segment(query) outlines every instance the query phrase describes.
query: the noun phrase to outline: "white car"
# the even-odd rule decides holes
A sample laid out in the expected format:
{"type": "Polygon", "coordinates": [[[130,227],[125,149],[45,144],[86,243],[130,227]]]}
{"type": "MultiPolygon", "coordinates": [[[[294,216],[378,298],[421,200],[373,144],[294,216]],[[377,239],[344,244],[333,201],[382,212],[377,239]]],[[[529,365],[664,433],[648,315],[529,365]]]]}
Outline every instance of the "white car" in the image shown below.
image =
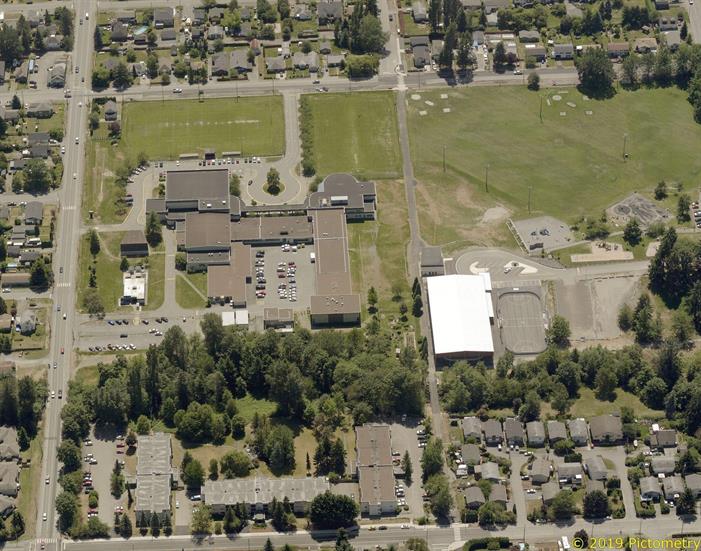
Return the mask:
{"type": "Polygon", "coordinates": [[[76,137],[75,140],[75,144],[79,144],[79,137],[76,137]]]}
{"type": "Polygon", "coordinates": [[[173,91],[173,93],[178,94],[182,93],[182,89],[180,88],[174,88],[173,91]]]}
{"type": "Polygon", "coordinates": [[[47,514],[45,511],[42,516],[43,521],[46,521],[48,517],[47,518],[47,514]]]}
{"type": "Polygon", "coordinates": [[[55,398],[55,391],[52,390],[51,393],[51,397],[52,399],[55,398]]]}
{"type": "Polygon", "coordinates": [[[77,179],[77,173],[73,173],[73,178],[74,180],[77,179]]]}

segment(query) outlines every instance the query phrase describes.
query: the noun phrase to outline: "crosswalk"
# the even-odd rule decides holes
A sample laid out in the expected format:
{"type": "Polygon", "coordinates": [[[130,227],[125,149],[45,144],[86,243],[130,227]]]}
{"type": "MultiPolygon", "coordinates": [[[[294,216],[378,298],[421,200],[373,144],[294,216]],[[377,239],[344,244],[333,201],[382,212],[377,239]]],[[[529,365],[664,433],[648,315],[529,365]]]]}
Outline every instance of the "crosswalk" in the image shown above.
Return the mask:
{"type": "Polygon", "coordinates": [[[48,550],[58,548],[54,545],[58,542],[58,538],[39,538],[34,541],[29,542],[29,551],[40,551],[44,549],[48,550]]]}
{"type": "Polygon", "coordinates": [[[62,282],[56,284],[56,287],[61,288],[66,288],[71,287],[71,283],[69,282],[62,282]]]}

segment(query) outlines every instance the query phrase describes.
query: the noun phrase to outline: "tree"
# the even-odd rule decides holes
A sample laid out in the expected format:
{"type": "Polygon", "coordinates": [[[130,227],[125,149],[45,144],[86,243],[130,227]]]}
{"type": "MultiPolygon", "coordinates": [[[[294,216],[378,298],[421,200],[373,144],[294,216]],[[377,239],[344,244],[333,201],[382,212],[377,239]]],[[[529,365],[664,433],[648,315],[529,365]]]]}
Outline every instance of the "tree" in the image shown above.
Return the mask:
{"type": "Polygon", "coordinates": [[[74,524],[79,508],[78,498],[75,494],[63,491],[56,497],[56,509],[59,519],[58,524],[60,532],[65,532],[74,524]]]}
{"type": "Polygon", "coordinates": [[[249,473],[252,467],[251,460],[247,454],[238,450],[232,450],[220,458],[220,469],[221,473],[224,478],[240,478],[248,476],[249,473]]]}
{"type": "Polygon", "coordinates": [[[566,520],[571,518],[576,511],[576,508],[573,495],[570,490],[562,490],[554,497],[548,509],[548,516],[553,520],[566,520]]]}
{"type": "Polygon", "coordinates": [[[688,222],[691,218],[690,213],[691,199],[688,194],[684,193],[679,196],[677,207],[677,222],[682,223],[688,222]]]}
{"type": "Polygon", "coordinates": [[[52,180],[52,176],[44,159],[30,159],[27,163],[23,171],[26,177],[24,188],[28,193],[36,194],[47,193],[51,186],[52,180]]]}
{"type": "Polygon", "coordinates": [[[294,469],[295,464],[294,441],[294,436],[291,430],[287,427],[282,425],[278,425],[271,430],[266,443],[266,454],[270,468],[274,472],[288,472],[294,469]]]}
{"type": "MultiPolygon", "coordinates": [[[[469,33],[463,32],[459,42],[456,61],[459,68],[464,71],[475,63],[475,57],[472,49],[472,45],[469,39],[469,33]]],[[[464,15],[464,9],[459,12],[464,15]]]]}
{"type": "Polygon", "coordinates": [[[95,229],[91,229],[89,234],[90,250],[91,255],[94,257],[100,252],[100,243],[99,238],[95,229]]]}
{"type": "Polygon", "coordinates": [[[694,514],[696,511],[696,503],[694,495],[692,491],[688,488],[686,488],[676,501],[676,506],[677,514],[681,515],[685,515],[694,514]]]}
{"type": "Polygon", "coordinates": [[[193,458],[183,467],[181,476],[183,481],[188,488],[195,488],[199,489],[204,483],[205,474],[201,463],[193,458]]]}
{"type": "Polygon", "coordinates": [[[151,246],[154,247],[158,246],[162,239],[162,230],[161,225],[157,217],[155,212],[151,211],[147,218],[145,230],[146,239],[151,246]]]}
{"type": "Polygon", "coordinates": [[[51,269],[51,265],[47,263],[45,259],[41,257],[32,264],[30,276],[30,285],[32,288],[45,289],[51,286],[53,279],[53,274],[51,269]]]}
{"type": "Polygon", "coordinates": [[[629,220],[624,229],[623,236],[624,241],[630,245],[634,247],[641,241],[642,237],[642,231],[636,217],[629,220]]]}
{"type": "Polygon", "coordinates": [[[612,63],[604,49],[590,48],[577,58],[576,65],[582,88],[585,92],[594,97],[606,97],[611,95],[613,91],[613,83],[615,75],[612,63]]]}
{"type": "Polygon", "coordinates": [[[132,524],[130,518],[126,513],[121,516],[120,528],[119,532],[122,537],[126,539],[130,538],[132,536],[133,530],[132,524]]]}
{"type": "Polygon", "coordinates": [[[278,195],[281,191],[281,186],[280,175],[277,169],[274,168],[270,168],[267,174],[266,179],[266,191],[272,195],[278,195]]]}
{"type": "Polygon", "coordinates": [[[555,315],[552,320],[550,326],[547,331],[547,336],[548,342],[560,347],[565,347],[569,345],[569,338],[571,333],[569,323],[565,318],[559,315],[555,315]]]}
{"type": "Polygon", "coordinates": [[[411,459],[408,450],[404,454],[401,464],[403,470],[405,474],[405,480],[409,486],[412,482],[413,469],[411,459]]]}
{"type": "Polygon", "coordinates": [[[668,195],[667,185],[665,181],[660,181],[656,186],[654,191],[654,195],[655,199],[659,201],[665,199],[668,195]]]}
{"type": "Polygon", "coordinates": [[[8,25],[4,24],[0,28],[0,56],[9,66],[13,66],[14,61],[21,57],[22,51],[22,46],[20,42],[18,31],[8,25]]]}
{"type": "Polygon", "coordinates": [[[19,110],[22,106],[22,104],[19,97],[15,94],[12,98],[11,103],[11,108],[17,110],[19,110]]]}
{"type": "Polygon", "coordinates": [[[82,464],[80,452],[80,448],[71,440],[64,439],[61,443],[57,450],[57,458],[63,465],[64,472],[72,472],[80,469],[82,464]]]}
{"type": "Polygon", "coordinates": [[[663,344],[657,358],[657,370],[659,375],[665,382],[668,386],[668,388],[672,388],[679,378],[682,371],[682,361],[679,352],[679,348],[675,342],[668,341],[663,344]]]}
{"type": "Polygon", "coordinates": [[[540,90],[540,78],[538,74],[534,71],[529,74],[527,80],[527,86],[529,90],[536,91],[540,90]]]}
{"type": "Polygon", "coordinates": [[[125,272],[129,269],[129,262],[127,258],[126,257],[122,257],[120,263],[120,271],[125,272]]]}
{"type": "Polygon", "coordinates": [[[633,320],[633,311],[628,303],[624,303],[621,307],[619,311],[618,318],[618,324],[619,328],[623,331],[627,331],[632,328],[633,320]]]}
{"type": "Polygon", "coordinates": [[[355,501],[350,496],[333,494],[329,491],[315,497],[310,504],[310,519],[313,525],[320,529],[337,529],[343,527],[351,526],[354,522],[358,514],[358,507],[355,501]]]}
{"type": "Polygon", "coordinates": [[[583,501],[583,514],[585,518],[604,518],[609,515],[611,510],[607,495],[603,491],[595,490],[585,494],[583,501]]]}
{"type": "Polygon", "coordinates": [[[211,460],[210,458],[209,469],[209,479],[212,480],[217,480],[219,476],[219,466],[218,462],[216,458],[212,458],[211,460]]]}
{"type": "Polygon", "coordinates": [[[505,46],[501,40],[494,48],[493,59],[494,65],[497,67],[504,65],[507,61],[506,51],[505,46]]]}
{"type": "Polygon", "coordinates": [[[117,89],[123,89],[131,85],[132,79],[132,75],[125,64],[123,62],[119,62],[115,68],[113,72],[113,78],[114,84],[117,89]]]}
{"type": "Polygon", "coordinates": [[[434,474],[425,482],[424,487],[430,498],[431,506],[431,512],[438,518],[448,518],[453,503],[447,478],[444,474],[434,474]]]}
{"type": "Polygon", "coordinates": [[[99,26],[96,26],[94,34],[94,50],[99,51],[104,47],[101,30],[99,26]]]}
{"type": "Polygon", "coordinates": [[[429,4],[428,13],[429,23],[431,27],[432,32],[437,32],[441,21],[442,9],[442,4],[441,0],[430,0],[429,4]]]}
{"type": "Polygon", "coordinates": [[[367,299],[369,310],[373,312],[376,311],[376,306],[378,302],[378,296],[377,292],[373,286],[371,286],[368,291],[367,299]]]}
{"type": "Polygon", "coordinates": [[[201,504],[196,511],[193,511],[191,523],[191,530],[193,534],[202,535],[210,534],[211,532],[212,521],[211,508],[207,505],[201,504]]]}
{"type": "Polygon", "coordinates": [[[611,400],[615,399],[615,389],[618,383],[617,377],[615,373],[612,369],[600,369],[597,373],[595,378],[596,390],[596,395],[599,400],[611,400]]]}
{"type": "Polygon", "coordinates": [[[694,330],[693,320],[686,310],[682,309],[674,311],[672,318],[672,337],[679,346],[686,347],[692,338],[694,330]]]}
{"type": "Polygon", "coordinates": [[[148,418],[144,415],[140,415],[136,423],[136,430],[137,434],[142,435],[149,435],[151,428],[151,424],[148,418]]]}
{"type": "Polygon", "coordinates": [[[429,477],[442,471],[443,467],[443,445],[441,439],[435,438],[431,438],[426,445],[423,452],[421,460],[422,472],[422,476],[424,481],[428,480],[429,477]]]}
{"type": "Polygon", "coordinates": [[[100,294],[95,288],[85,289],[83,296],[83,306],[88,313],[92,315],[101,314],[105,311],[100,294]]]}
{"type": "Polygon", "coordinates": [[[582,542],[579,548],[584,549],[588,549],[589,547],[588,542],[589,544],[589,535],[587,531],[583,529],[581,529],[574,533],[574,538],[582,542]]]}
{"type": "Polygon", "coordinates": [[[524,422],[529,422],[537,419],[540,414],[540,398],[535,391],[532,391],[527,394],[524,402],[519,409],[518,413],[520,419],[524,422]]]}
{"type": "Polygon", "coordinates": [[[152,536],[157,537],[160,533],[160,529],[161,525],[159,517],[157,513],[153,512],[151,515],[150,523],[150,527],[152,536]]]}
{"type": "Polygon", "coordinates": [[[412,315],[417,318],[422,316],[423,312],[423,302],[420,295],[418,295],[413,298],[412,307],[412,315]]]}
{"type": "Polygon", "coordinates": [[[231,173],[229,181],[229,191],[231,195],[239,197],[240,195],[240,176],[235,173],[231,173]]]}

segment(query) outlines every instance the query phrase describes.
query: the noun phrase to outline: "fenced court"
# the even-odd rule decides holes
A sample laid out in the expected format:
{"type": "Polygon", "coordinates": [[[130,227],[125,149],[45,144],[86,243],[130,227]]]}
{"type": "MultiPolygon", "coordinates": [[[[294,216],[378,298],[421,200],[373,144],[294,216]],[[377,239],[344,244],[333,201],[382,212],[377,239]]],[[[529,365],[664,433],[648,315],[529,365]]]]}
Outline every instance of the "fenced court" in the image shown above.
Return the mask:
{"type": "Polygon", "coordinates": [[[497,307],[498,311],[498,321],[500,325],[501,340],[507,350],[515,354],[536,354],[545,350],[545,337],[544,322],[540,297],[537,291],[533,289],[504,289],[499,291],[497,307]]]}

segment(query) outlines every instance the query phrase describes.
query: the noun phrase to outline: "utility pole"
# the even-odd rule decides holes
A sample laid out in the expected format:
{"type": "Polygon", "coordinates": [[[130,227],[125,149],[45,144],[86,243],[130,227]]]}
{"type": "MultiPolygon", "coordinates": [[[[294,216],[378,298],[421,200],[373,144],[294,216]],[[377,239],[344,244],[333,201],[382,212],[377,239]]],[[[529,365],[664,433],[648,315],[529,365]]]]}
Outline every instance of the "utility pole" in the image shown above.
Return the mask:
{"type": "Polygon", "coordinates": [[[488,162],[486,166],[485,179],[485,192],[488,193],[489,193],[488,185],[488,181],[490,164],[488,162]]]}
{"type": "Polygon", "coordinates": [[[623,136],[623,156],[624,162],[627,158],[626,148],[627,144],[627,138],[628,136],[626,132],[623,136]]]}
{"type": "Polygon", "coordinates": [[[443,171],[445,174],[446,170],[446,157],[445,159],[446,152],[446,148],[445,143],[442,148],[442,153],[443,153],[442,157],[443,165],[443,171]]]}
{"type": "Polygon", "coordinates": [[[544,96],[540,95],[540,112],[539,114],[540,118],[540,122],[543,123],[542,111],[543,103],[543,97],[544,96]]]}
{"type": "Polygon", "coordinates": [[[531,194],[532,186],[529,186],[528,189],[528,209],[529,215],[531,212],[531,194]]]}

